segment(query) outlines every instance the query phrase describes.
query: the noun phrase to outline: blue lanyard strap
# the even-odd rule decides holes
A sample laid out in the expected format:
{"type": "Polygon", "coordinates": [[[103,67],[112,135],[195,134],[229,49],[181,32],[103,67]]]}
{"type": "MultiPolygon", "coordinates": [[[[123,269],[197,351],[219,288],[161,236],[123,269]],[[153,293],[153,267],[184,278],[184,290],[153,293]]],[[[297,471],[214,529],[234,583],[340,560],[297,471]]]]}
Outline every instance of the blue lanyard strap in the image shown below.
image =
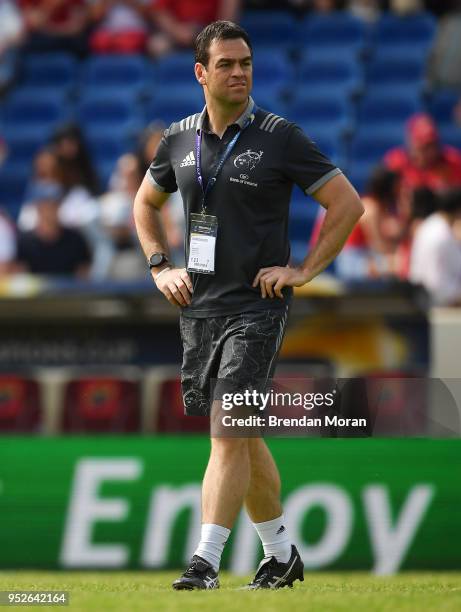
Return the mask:
{"type": "Polygon", "coordinates": [[[248,119],[243,128],[238,131],[228,144],[223,154],[214,169],[214,170],[205,187],[204,184],[201,168],[201,155],[202,133],[201,129],[197,132],[195,145],[196,151],[196,173],[197,181],[201,187],[203,196],[202,203],[202,214],[205,214],[206,210],[206,199],[216,182],[218,176],[224,164],[230,155],[244,129],[246,129],[253,119],[255,114],[254,108],[252,114],[248,119]]]}

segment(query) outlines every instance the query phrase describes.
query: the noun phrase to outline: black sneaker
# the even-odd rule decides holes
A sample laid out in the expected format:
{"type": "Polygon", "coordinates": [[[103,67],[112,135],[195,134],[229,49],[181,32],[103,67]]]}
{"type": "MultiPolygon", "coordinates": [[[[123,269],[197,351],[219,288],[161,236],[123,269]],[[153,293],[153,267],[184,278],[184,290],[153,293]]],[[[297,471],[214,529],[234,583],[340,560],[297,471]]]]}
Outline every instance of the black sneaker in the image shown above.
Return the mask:
{"type": "Polygon", "coordinates": [[[218,575],[209,562],[197,555],[194,555],[188,568],[182,575],[181,577],[174,581],[172,585],[174,589],[179,590],[208,589],[215,589],[219,588],[219,582],[218,575]]]}
{"type": "Polygon", "coordinates": [[[273,556],[269,558],[264,558],[261,562],[259,566],[254,579],[248,586],[249,589],[278,589],[287,586],[292,587],[295,580],[305,581],[303,573],[304,566],[298,551],[294,545],[292,545],[291,551],[291,556],[287,563],[281,563],[273,556]]]}

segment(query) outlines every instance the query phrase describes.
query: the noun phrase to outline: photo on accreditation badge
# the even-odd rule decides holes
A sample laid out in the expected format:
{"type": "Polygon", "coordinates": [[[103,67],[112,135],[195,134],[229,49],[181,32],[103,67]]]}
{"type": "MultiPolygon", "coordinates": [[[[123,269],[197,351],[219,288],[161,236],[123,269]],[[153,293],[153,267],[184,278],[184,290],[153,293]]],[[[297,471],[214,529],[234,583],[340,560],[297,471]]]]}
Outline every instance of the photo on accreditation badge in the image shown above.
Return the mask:
{"type": "Polygon", "coordinates": [[[80,612],[290,610],[294,612],[458,612],[461,604],[461,0],[405,0],[0,0],[0,606],[64,608],[80,612]]]}

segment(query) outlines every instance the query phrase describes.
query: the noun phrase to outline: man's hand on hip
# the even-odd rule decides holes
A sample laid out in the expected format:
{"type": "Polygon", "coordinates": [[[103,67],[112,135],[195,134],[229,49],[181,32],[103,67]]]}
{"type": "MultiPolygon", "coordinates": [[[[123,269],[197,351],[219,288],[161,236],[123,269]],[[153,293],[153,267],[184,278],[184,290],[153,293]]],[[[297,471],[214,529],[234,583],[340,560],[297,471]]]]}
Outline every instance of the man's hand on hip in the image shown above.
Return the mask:
{"type": "Polygon", "coordinates": [[[276,296],[280,298],[284,297],[281,290],[286,286],[301,286],[307,283],[310,279],[310,275],[305,271],[297,267],[284,267],[274,266],[260,269],[253,282],[253,287],[260,285],[262,298],[266,298],[268,296],[272,298],[276,296]]]}
{"type": "Polygon", "coordinates": [[[191,304],[191,295],[193,291],[192,283],[188,274],[185,268],[171,268],[161,270],[157,272],[152,271],[152,276],[158,288],[172,305],[182,307],[191,304]]]}

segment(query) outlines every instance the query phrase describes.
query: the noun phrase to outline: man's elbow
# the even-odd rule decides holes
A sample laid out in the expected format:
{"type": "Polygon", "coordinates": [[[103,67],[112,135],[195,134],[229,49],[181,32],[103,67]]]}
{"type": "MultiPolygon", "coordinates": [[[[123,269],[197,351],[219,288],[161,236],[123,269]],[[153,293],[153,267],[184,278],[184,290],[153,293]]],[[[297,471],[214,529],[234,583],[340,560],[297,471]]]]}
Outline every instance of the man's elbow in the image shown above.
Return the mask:
{"type": "Polygon", "coordinates": [[[358,221],[365,211],[365,208],[360,198],[357,194],[354,200],[353,208],[356,215],[356,221],[358,221]]]}

